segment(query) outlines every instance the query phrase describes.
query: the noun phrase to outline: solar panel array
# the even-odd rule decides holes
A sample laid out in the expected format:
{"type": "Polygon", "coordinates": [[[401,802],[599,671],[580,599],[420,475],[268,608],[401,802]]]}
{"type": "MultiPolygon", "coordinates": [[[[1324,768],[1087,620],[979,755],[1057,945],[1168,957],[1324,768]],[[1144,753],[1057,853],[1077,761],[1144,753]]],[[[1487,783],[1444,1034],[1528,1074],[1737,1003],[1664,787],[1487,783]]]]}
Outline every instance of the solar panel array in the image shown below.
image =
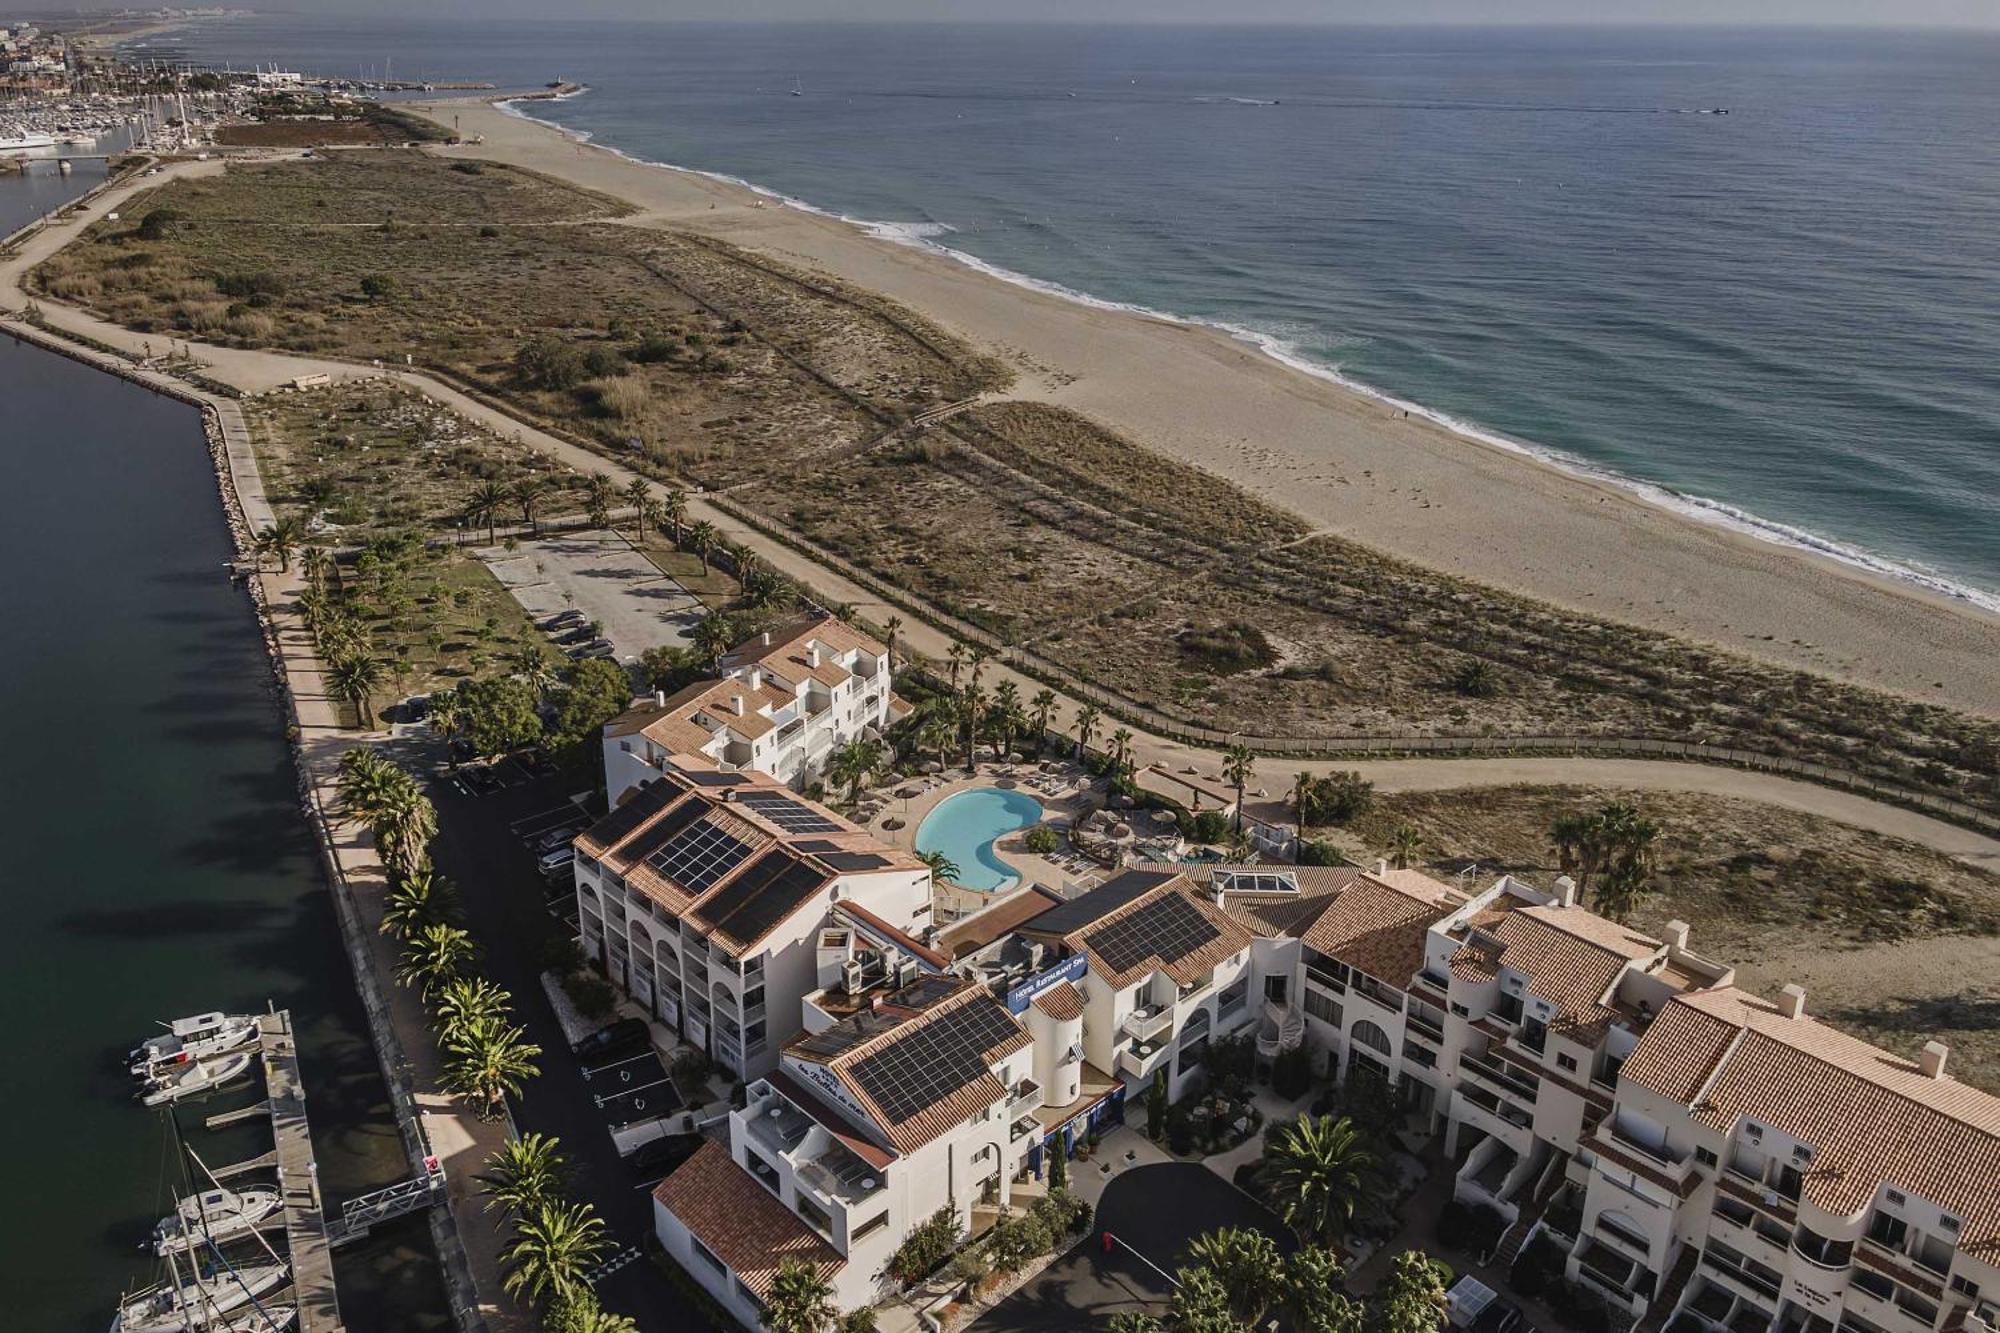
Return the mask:
{"type": "Polygon", "coordinates": [[[617,808],[586,830],[585,836],[599,847],[611,847],[628,836],[644,822],[684,794],[681,789],[669,783],[657,780],[641,787],[617,808]]]}
{"type": "Polygon", "coordinates": [[[1181,894],[1169,893],[1128,915],[1086,935],[1086,942],[1112,972],[1123,972],[1153,956],[1170,963],[1192,955],[1219,937],[1221,931],[1181,894]]]}
{"type": "Polygon", "coordinates": [[[692,894],[704,893],[751,856],[753,848],[714,823],[699,823],[668,842],[648,858],[648,863],[670,880],[692,894]]]}
{"type": "Polygon", "coordinates": [[[1219,892],[1234,893],[1296,894],[1299,890],[1296,874],[1291,872],[1215,871],[1211,877],[1211,886],[1219,892]]]}
{"type": "Polygon", "coordinates": [[[765,790],[739,792],[734,799],[735,803],[744,806],[784,831],[797,834],[839,832],[844,826],[820,812],[780,792],[765,790]]]}
{"type": "Polygon", "coordinates": [[[897,1026],[903,1019],[865,1011],[816,1033],[798,1039],[788,1048],[802,1056],[821,1061],[829,1061],[844,1051],[897,1026]]]}
{"type": "Polygon", "coordinates": [[[892,1123],[903,1123],[989,1074],[986,1053],[1017,1035],[1019,1029],[1005,1010],[993,1002],[968,1003],[921,1023],[913,1022],[910,1031],[853,1064],[849,1074],[892,1123]]]}
{"type": "Polygon", "coordinates": [[[714,927],[747,946],[759,940],[815,892],[827,880],[821,871],[779,849],[772,849],[699,907],[699,915],[714,927]]]}

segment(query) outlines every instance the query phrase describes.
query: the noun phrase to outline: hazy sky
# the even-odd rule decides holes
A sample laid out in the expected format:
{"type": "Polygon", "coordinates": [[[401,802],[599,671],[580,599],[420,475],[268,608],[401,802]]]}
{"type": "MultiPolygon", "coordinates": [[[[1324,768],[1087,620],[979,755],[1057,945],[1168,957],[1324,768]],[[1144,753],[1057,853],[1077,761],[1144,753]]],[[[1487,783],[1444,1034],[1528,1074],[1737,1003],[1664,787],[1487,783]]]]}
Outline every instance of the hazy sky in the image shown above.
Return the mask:
{"type": "MultiPolygon", "coordinates": [[[[896,19],[1039,21],[1397,23],[1401,22],[1861,24],[1875,26],[2000,26],[2000,0],[1398,0],[1394,3],[1366,0],[560,0],[432,0],[413,7],[408,0],[297,0],[260,6],[253,2],[244,7],[319,13],[457,15],[519,18],[792,19],[843,20],[896,19]]],[[[103,9],[105,0],[82,0],[74,8],[103,9]]],[[[228,0],[169,0],[173,3],[232,3],[228,0]]],[[[24,5],[26,9],[46,9],[52,0],[24,5]]]]}

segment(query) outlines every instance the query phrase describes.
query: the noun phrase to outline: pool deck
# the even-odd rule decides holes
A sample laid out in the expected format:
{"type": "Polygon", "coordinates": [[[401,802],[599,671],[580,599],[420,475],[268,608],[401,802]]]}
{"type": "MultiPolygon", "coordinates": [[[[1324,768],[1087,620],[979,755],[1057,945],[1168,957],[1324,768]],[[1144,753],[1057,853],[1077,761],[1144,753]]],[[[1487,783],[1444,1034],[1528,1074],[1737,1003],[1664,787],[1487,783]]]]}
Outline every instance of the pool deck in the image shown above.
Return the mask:
{"type": "Polygon", "coordinates": [[[886,807],[868,826],[871,832],[893,846],[914,850],[916,833],[931,810],[952,795],[980,788],[1000,788],[1007,781],[1042,804],[1045,820],[1065,835],[1065,852],[1076,863],[1068,864],[1029,852],[1022,846],[1026,828],[1003,836],[994,843],[995,855],[1017,875],[1019,882],[998,892],[980,892],[939,881],[934,901],[940,922],[965,916],[1030,883],[1041,885],[1067,898],[1102,881],[1110,873],[1067,850],[1067,831],[1072,822],[1101,802],[1101,793],[1093,800],[1094,786],[1080,767],[1064,764],[1060,774],[1046,774],[1038,763],[1026,762],[1018,764],[983,763],[970,775],[963,769],[948,769],[940,774],[913,777],[886,790],[886,807]],[[1070,788],[1068,794],[1056,798],[1030,785],[1030,779],[1062,776],[1070,788]],[[918,794],[903,799],[892,793],[918,787],[918,794]],[[903,820],[901,828],[884,827],[889,820],[903,820]]]}

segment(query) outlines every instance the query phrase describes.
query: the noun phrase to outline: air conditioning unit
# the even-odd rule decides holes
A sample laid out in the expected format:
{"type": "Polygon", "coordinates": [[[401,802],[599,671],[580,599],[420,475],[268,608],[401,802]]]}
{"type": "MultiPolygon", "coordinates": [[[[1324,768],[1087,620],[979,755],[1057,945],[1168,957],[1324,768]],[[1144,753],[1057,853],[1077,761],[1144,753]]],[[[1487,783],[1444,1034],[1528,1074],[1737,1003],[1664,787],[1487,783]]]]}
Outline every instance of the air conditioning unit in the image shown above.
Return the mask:
{"type": "Polygon", "coordinates": [[[864,983],[863,969],[859,960],[849,959],[841,963],[841,982],[844,993],[851,995],[857,994],[863,989],[864,983]]]}
{"type": "Polygon", "coordinates": [[[915,984],[919,976],[919,967],[915,959],[904,959],[899,962],[895,971],[895,983],[900,988],[915,984]]]}

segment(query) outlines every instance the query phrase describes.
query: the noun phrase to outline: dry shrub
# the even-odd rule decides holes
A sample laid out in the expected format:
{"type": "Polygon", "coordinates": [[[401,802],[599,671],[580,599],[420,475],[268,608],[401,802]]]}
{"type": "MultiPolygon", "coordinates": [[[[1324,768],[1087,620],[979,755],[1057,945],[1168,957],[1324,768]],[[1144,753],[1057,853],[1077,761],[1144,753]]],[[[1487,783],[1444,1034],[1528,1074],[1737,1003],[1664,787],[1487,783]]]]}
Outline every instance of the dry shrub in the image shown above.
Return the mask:
{"type": "Polygon", "coordinates": [[[229,333],[246,341],[267,342],[273,337],[277,329],[277,322],[268,315],[253,311],[247,311],[229,317],[226,327],[229,333]]]}
{"type": "Polygon", "coordinates": [[[58,299],[68,301],[89,301],[97,299],[102,294],[102,283],[95,277],[78,274],[66,274],[52,279],[46,284],[50,295],[58,299]]]}
{"type": "Polygon", "coordinates": [[[630,421],[644,416],[651,402],[651,393],[645,382],[632,378],[617,378],[597,381],[591,387],[601,408],[606,414],[622,420],[630,421]]]}
{"type": "Polygon", "coordinates": [[[199,333],[208,333],[223,329],[229,320],[227,305],[219,302],[183,302],[174,309],[173,318],[180,326],[199,333]]]}

